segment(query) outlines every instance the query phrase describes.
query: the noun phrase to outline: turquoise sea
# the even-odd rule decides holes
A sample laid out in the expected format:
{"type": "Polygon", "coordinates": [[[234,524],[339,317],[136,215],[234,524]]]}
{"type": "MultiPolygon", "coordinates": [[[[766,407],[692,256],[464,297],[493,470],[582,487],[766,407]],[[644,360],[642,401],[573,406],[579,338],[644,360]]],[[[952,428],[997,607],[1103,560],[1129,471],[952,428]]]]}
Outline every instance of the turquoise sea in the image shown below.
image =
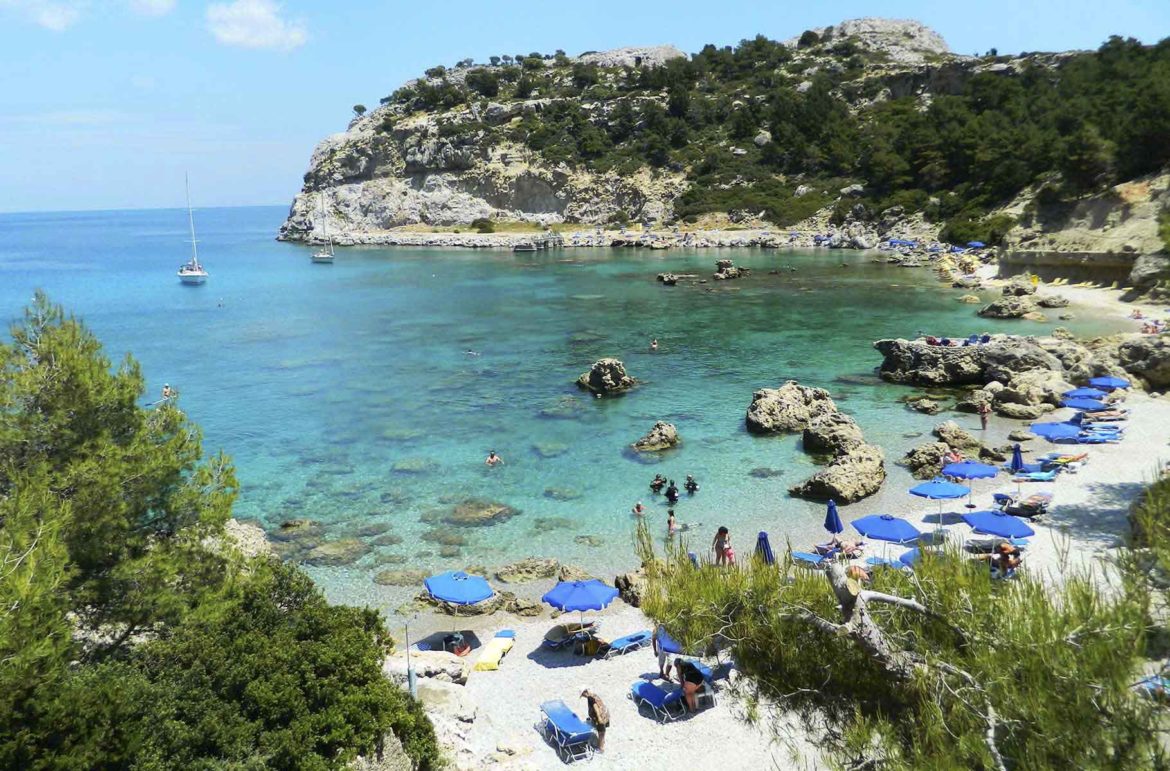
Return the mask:
{"type": "MultiPolygon", "coordinates": [[[[372,576],[385,568],[439,569],[499,564],[529,555],[553,556],[604,573],[633,565],[631,505],[641,499],[655,528],[665,529],[666,504],[646,487],[656,471],[681,481],[690,472],[702,483],[699,494],[677,506],[679,521],[693,524],[704,548],[717,525],[730,526],[740,553],[748,551],[759,528],[803,546],[820,533],[822,506],[788,498],[785,489],[816,470],[794,437],[758,438],[746,434],[742,419],[753,390],[792,379],[828,388],[892,461],[941,419],[911,413],[897,400],[909,391],[876,380],[873,339],[926,332],[953,336],[989,330],[1041,333],[1056,323],[984,322],[927,271],[873,264],[874,255],[850,252],[570,250],[523,254],[500,251],[342,248],[334,266],[310,265],[309,248],[273,241],[284,207],[196,210],[202,258],[212,277],[205,287],[180,286],[174,271],[187,256],[185,210],[0,215],[0,317],[15,320],[38,287],[85,319],[115,359],[130,351],[143,365],[153,402],[165,381],[181,391],[181,405],[205,430],[205,448],[233,455],[243,487],[235,512],[274,531],[284,519],[307,518],[322,522],[324,538],[358,537],[371,550],[351,566],[308,568],[333,599],[392,608],[403,592],[374,584],[372,576]],[[574,379],[602,356],[617,356],[643,385],[623,398],[595,400],[575,388],[574,379]],[[520,513],[492,527],[458,529],[440,523],[454,502],[469,497],[499,501],[520,513]],[[654,280],[659,271],[710,273],[721,255],[754,269],[746,280],[667,288],[654,280]],[[660,418],[677,424],[684,444],[661,458],[637,458],[626,448],[660,418]],[[456,555],[441,557],[438,538],[462,543],[456,555]],[[489,470],[482,461],[495,448],[507,465],[489,470]],[[372,545],[386,533],[403,539],[400,544],[372,545]]],[[[1060,323],[1081,334],[1114,331],[1116,324],[1082,318],[1060,323]]],[[[892,463],[888,489],[906,489],[911,479],[892,463]]],[[[862,502],[844,510],[845,519],[874,511],[874,502],[862,502]]]]}

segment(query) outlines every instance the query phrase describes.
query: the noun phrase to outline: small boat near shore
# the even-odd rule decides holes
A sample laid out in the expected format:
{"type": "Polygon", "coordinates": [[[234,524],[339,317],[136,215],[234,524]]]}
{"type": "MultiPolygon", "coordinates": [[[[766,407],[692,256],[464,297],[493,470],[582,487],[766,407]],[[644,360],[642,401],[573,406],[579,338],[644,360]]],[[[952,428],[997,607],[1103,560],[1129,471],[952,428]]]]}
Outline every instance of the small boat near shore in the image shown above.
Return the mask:
{"type": "Polygon", "coordinates": [[[197,250],[197,242],[193,220],[193,214],[191,206],[189,188],[189,179],[185,174],[185,183],[187,204],[192,251],[191,259],[180,267],[177,274],[184,285],[203,285],[210,276],[199,261],[197,250]]]}

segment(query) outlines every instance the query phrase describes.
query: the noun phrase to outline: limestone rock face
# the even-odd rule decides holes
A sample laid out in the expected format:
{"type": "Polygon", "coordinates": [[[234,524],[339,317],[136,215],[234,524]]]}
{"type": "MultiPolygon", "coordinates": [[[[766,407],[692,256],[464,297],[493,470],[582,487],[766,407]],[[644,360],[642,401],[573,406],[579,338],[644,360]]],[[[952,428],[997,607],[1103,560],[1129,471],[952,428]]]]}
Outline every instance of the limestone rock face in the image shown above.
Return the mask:
{"type": "Polygon", "coordinates": [[[634,607],[640,607],[647,585],[647,581],[644,571],[640,569],[615,576],[614,585],[619,591],[619,595],[623,601],[634,607]]]}
{"type": "Polygon", "coordinates": [[[940,473],[945,461],[945,456],[949,449],[948,445],[942,442],[934,442],[921,445],[909,451],[899,464],[905,466],[916,479],[930,479],[940,473]]]}
{"type": "Polygon", "coordinates": [[[1152,388],[1161,389],[1170,387],[1170,333],[1153,336],[1143,336],[1128,340],[1120,345],[1118,351],[1118,361],[1127,372],[1145,379],[1152,388]]]}
{"type": "Polygon", "coordinates": [[[631,446],[636,450],[642,452],[655,452],[673,448],[679,444],[680,438],[676,428],[673,424],[662,421],[658,421],[646,434],[631,446]]]}
{"type": "Polygon", "coordinates": [[[595,362],[588,372],[582,374],[577,380],[578,386],[596,394],[606,395],[624,392],[634,387],[636,380],[628,375],[623,363],[615,358],[604,358],[595,362]]]}
{"type": "Polygon", "coordinates": [[[927,386],[952,385],[984,385],[992,381],[1008,382],[1017,373],[1038,369],[1061,371],[1063,367],[1060,359],[1050,353],[1035,340],[1028,338],[993,338],[990,343],[970,346],[931,346],[922,341],[912,341],[901,339],[875,341],[874,346],[884,357],[878,373],[884,379],[891,382],[927,386]]]}
{"type": "Polygon", "coordinates": [[[1141,290],[1152,288],[1161,281],[1170,280],[1170,255],[1160,254],[1146,254],[1138,257],[1135,261],[1129,276],[1129,283],[1134,287],[1141,290]]]}
{"type": "Polygon", "coordinates": [[[851,416],[837,412],[815,418],[802,434],[803,447],[806,452],[838,455],[846,452],[864,442],[864,437],[860,428],[851,416]]]}
{"type": "Polygon", "coordinates": [[[1060,371],[1042,370],[1031,370],[1014,375],[1006,387],[996,393],[994,397],[996,404],[1011,403],[1033,406],[1048,404],[1054,407],[1061,405],[1063,393],[1073,388],[1072,384],[1065,381],[1060,371]]]}
{"type": "Polygon", "coordinates": [[[851,503],[862,499],[877,492],[885,480],[884,453],[878,446],[861,444],[838,456],[826,467],[803,482],[788,490],[793,495],[814,500],[835,500],[841,503],[851,503]]]}
{"type": "MultiPolygon", "coordinates": [[[[845,39],[850,40],[863,49],[884,54],[890,61],[902,64],[923,64],[939,56],[949,54],[950,50],[945,40],[934,30],[916,21],[866,17],[843,21],[833,27],[830,42],[845,39]]],[[[795,49],[799,41],[799,37],[785,42],[788,46],[795,49]]],[[[823,38],[828,28],[818,28],[813,31],[823,38]]]]}
{"type": "Polygon", "coordinates": [[[1021,420],[1034,420],[1051,411],[1055,408],[1048,404],[1026,404],[1011,402],[999,402],[994,404],[993,408],[996,414],[1004,417],[1021,420]]]}
{"type": "Polygon", "coordinates": [[[789,381],[778,389],[760,389],[755,392],[746,414],[746,427],[749,432],[761,434],[790,433],[803,430],[817,418],[836,413],[837,407],[825,389],[802,386],[795,381],[789,381]]]}
{"type": "Polygon", "coordinates": [[[1003,296],[1008,297],[1021,297],[1036,294],[1036,287],[1027,276],[1015,276],[1003,287],[1002,292],[1003,296]]]}
{"type": "Polygon", "coordinates": [[[978,452],[982,446],[981,442],[970,433],[953,421],[947,421],[933,428],[932,433],[944,443],[950,447],[966,455],[978,452]]]}
{"type": "Polygon", "coordinates": [[[1037,312],[1037,304],[1029,297],[1018,297],[1013,296],[994,301],[986,305],[978,311],[978,315],[985,318],[1007,319],[1023,318],[1028,314],[1037,312]]]}

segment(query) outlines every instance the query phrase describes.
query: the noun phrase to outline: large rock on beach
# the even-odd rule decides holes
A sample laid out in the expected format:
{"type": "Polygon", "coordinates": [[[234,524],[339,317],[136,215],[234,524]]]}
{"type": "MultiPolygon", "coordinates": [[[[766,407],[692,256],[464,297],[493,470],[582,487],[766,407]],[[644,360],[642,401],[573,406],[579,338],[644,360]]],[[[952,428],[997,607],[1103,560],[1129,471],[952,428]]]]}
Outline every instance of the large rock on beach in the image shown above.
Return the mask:
{"type": "Polygon", "coordinates": [[[1036,287],[1028,276],[1018,275],[1013,277],[1003,286],[1002,293],[1004,297],[1022,297],[1032,295],[1036,293],[1036,287]]]}
{"type": "Polygon", "coordinates": [[[942,442],[931,442],[919,446],[909,451],[899,463],[907,468],[916,479],[930,479],[939,474],[945,462],[945,456],[949,449],[948,445],[942,442]]]}
{"type": "Polygon", "coordinates": [[[622,361],[615,358],[604,358],[595,362],[588,372],[584,373],[578,378],[577,383],[580,387],[596,394],[606,395],[620,393],[635,387],[636,380],[628,375],[622,361]]]}
{"type": "Polygon", "coordinates": [[[1013,296],[994,301],[986,305],[978,311],[978,315],[985,318],[1002,319],[1013,319],[1022,318],[1037,311],[1037,304],[1029,297],[1017,297],[1013,296]]]}
{"type": "Polygon", "coordinates": [[[878,372],[881,378],[891,382],[926,386],[963,385],[984,385],[992,381],[1009,382],[1016,373],[1037,369],[1062,371],[1062,361],[1031,338],[997,336],[986,344],[966,346],[932,346],[921,340],[890,339],[875,341],[874,346],[884,357],[878,372]]]}
{"type": "MultiPolygon", "coordinates": [[[[470,672],[470,662],[447,651],[419,651],[411,650],[410,663],[419,679],[432,679],[442,682],[464,685],[470,672]]],[[[405,685],[407,681],[407,662],[405,650],[397,651],[383,660],[382,671],[385,676],[398,684],[405,685]]]]}
{"type": "Polygon", "coordinates": [[[1038,369],[1019,373],[1013,376],[1006,386],[994,395],[995,404],[1010,403],[1033,406],[1044,404],[1060,406],[1062,402],[1062,394],[1074,387],[1063,378],[1060,371],[1038,369]]]}
{"type": "Polygon", "coordinates": [[[1125,341],[1118,347],[1118,361],[1127,373],[1143,378],[1153,389],[1162,389],[1170,387],[1170,335],[1162,334],[1154,336],[1142,336],[1125,341]]]}
{"type": "Polygon", "coordinates": [[[939,440],[951,448],[967,456],[977,455],[983,445],[976,437],[953,421],[947,421],[935,427],[932,432],[939,440]]]}
{"type": "Polygon", "coordinates": [[[483,499],[471,498],[456,504],[449,513],[441,518],[444,523],[457,527],[483,527],[505,522],[520,512],[505,504],[483,499]]]}
{"type": "Polygon", "coordinates": [[[836,412],[815,418],[802,434],[803,448],[807,453],[841,455],[864,442],[863,433],[853,418],[843,413],[836,412]]]}
{"type": "Polygon", "coordinates": [[[617,575],[614,580],[614,585],[618,589],[620,598],[626,603],[634,607],[640,607],[647,588],[647,580],[644,570],[640,569],[623,574],[617,575]]]}
{"type": "Polygon", "coordinates": [[[790,433],[800,431],[811,425],[815,419],[837,413],[837,408],[826,389],[803,386],[795,381],[789,381],[777,389],[760,389],[755,392],[746,414],[746,427],[749,432],[761,434],[790,433]]]}
{"type": "Polygon", "coordinates": [[[996,402],[993,408],[996,414],[1006,418],[1021,420],[1034,420],[1055,409],[1052,405],[1042,403],[1034,405],[1023,404],[1012,402],[996,402]]]}
{"type": "Polygon", "coordinates": [[[677,429],[673,424],[662,421],[657,421],[648,433],[632,444],[633,449],[642,452],[656,452],[672,448],[679,444],[680,438],[677,429]]]}
{"type": "Polygon", "coordinates": [[[1042,308],[1053,309],[1066,307],[1071,303],[1068,299],[1061,295],[1047,295],[1037,298],[1037,305],[1042,308]]]}
{"type": "Polygon", "coordinates": [[[851,503],[877,493],[885,479],[884,453],[878,446],[862,444],[837,457],[827,466],[802,483],[790,488],[789,492],[798,497],[821,501],[832,499],[840,503],[851,503]]]}

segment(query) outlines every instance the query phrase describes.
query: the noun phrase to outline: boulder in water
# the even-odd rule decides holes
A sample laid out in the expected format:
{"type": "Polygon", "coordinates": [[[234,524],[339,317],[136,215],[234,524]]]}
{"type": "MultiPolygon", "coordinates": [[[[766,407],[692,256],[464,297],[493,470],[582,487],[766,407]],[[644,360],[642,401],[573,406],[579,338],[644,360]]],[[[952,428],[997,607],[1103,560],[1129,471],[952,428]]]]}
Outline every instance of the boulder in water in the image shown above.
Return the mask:
{"type": "Polygon", "coordinates": [[[351,538],[332,541],[328,541],[320,544],[307,553],[303,560],[309,564],[321,566],[338,566],[351,564],[363,556],[370,550],[361,540],[351,538]]]}
{"type": "Polygon", "coordinates": [[[657,421],[649,432],[632,445],[633,449],[642,452],[656,452],[672,448],[678,445],[680,440],[676,427],[670,423],[662,421],[657,421]]]}
{"type": "Polygon", "coordinates": [[[1025,318],[1028,314],[1037,312],[1037,305],[1030,297],[1016,297],[1012,296],[991,302],[978,311],[978,315],[985,318],[1007,319],[1025,318]]]}
{"type": "Polygon", "coordinates": [[[1008,297],[1022,297],[1035,294],[1036,290],[1036,286],[1028,276],[1020,275],[1011,278],[1009,282],[1003,287],[1002,292],[1003,296],[1008,297]]]}
{"type": "Polygon", "coordinates": [[[456,504],[447,515],[443,516],[442,521],[449,525],[460,527],[482,527],[492,525],[506,521],[520,512],[505,504],[477,498],[471,498],[456,504]]]}
{"type": "Polygon", "coordinates": [[[948,445],[942,442],[931,442],[919,446],[909,451],[899,463],[907,468],[916,479],[930,479],[939,474],[945,462],[945,457],[949,449],[948,445]]]}
{"type": "Polygon", "coordinates": [[[838,456],[826,467],[802,483],[790,488],[789,492],[795,496],[820,501],[832,499],[842,503],[851,503],[877,493],[885,479],[884,454],[879,447],[868,444],[861,444],[838,456]]]}
{"type": "Polygon", "coordinates": [[[589,372],[583,373],[577,380],[578,386],[596,394],[606,395],[624,392],[634,387],[636,380],[628,375],[623,363],[615,358],[603,358],[594,363],[589,372]]]}
{"type": "Polygon", "coordinates": [[[760,434],[769,434],[801,431],[812,423],[814,419],[837,413],[837,407],[825,389],[802,386],[795,381],[789,381],[778,389],[761,389],[754,392],[752,401],[747,410],[745,421],[748,432],[760,434]]]}
{"type": "Polygon", "coordinates": [[[807,453],[840,455],[864,442],[862,431],[853,418],[843,413],[836,412],[815,418],[802,434],[803,448],[807,453]]]}

